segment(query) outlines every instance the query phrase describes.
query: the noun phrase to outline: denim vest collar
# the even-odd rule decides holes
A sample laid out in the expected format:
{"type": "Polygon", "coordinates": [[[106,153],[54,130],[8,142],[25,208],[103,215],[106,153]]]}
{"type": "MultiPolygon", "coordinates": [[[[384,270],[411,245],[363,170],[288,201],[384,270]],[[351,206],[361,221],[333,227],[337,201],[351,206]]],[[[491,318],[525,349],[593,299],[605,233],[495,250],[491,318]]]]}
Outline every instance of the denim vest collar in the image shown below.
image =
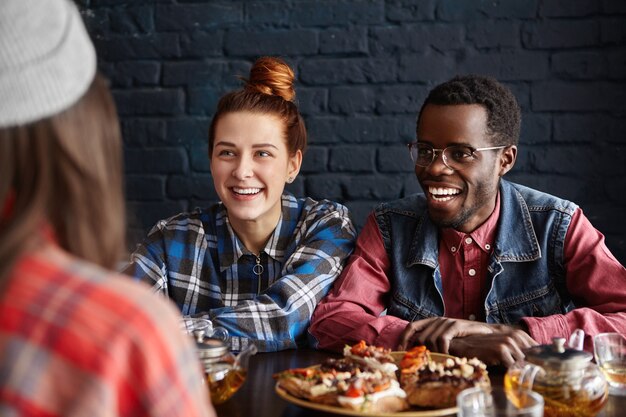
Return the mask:
{"type": "MultiPolygon", "coordinates": [[[[541,251],[538,240],[533,227],[528,207],[521,194],[508,181],[500,180],[501,213],[494,251],[494,259],[498,261],[511,262],[522,262],[535,260],[541,258],[541,251]],[[515,236],[514,240],[511,236],[515,236]]],[[[438,228],[430,219],[426,210],[422,216],[417,226],[411,243],[406,265],[408,267],[417,264],[423,264],[435,269],[438,264],[438,228]]]]}
{"type": "Polygon", "coordinates": [[[501,217],[499,229],[496,239],[497,244],[494,253],[494,257],[500,261],[518,262],[533,261],[541,258],[541,250],[531,219],[529,209],[523,197],[508,181],[502,180],[500,185],[501,205],[501,217]]]}

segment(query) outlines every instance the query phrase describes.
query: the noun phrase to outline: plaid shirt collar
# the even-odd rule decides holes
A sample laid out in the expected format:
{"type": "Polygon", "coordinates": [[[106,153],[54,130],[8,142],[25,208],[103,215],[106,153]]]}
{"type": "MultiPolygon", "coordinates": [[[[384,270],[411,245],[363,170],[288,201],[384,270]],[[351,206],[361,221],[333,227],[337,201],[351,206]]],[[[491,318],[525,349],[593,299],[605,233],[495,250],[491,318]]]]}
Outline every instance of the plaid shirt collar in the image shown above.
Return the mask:
{"type": "MultiPolygon", "coordinates": [[[[216,231],[218,245],[223,246],[218,249],[220,266],[220,272],[222,272],[238,262],[239,258],[244,255],[251,255],[256,256],[245,247],[235,233],[229,221],[226,208],[221,202],[220,208],[217,214],[216,219],[217,230],[216,231]]],[[[265,246],[263,252],[276,261],[284,263],[285,259],[285,244],[288,240],[289,235],[293,229],[289,224],[298,218],[298,205],[297,200],[292,194],[283,194],[281,201],[281,214],[276,227],[265,246]]]]}

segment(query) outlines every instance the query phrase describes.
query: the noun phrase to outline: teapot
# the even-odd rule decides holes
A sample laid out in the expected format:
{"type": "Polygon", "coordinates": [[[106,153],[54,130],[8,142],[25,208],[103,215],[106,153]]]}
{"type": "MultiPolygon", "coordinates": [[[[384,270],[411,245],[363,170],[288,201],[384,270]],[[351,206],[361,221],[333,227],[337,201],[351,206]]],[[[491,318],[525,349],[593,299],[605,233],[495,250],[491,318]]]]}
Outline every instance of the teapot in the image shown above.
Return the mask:
{"type": "MultiPolygon", "coordinates": [[[[581,350],[584,337],[582,330],[578,329],[573,334],[568,346],[565,345],[565,338],[555,337],[552,344],[535,346],[525,350],[526,360],[516,362],[508,369],[504,379],[505,388],[510,398],[522,397],[525,390],[532,390],[542,395],[544,399],[544,417],[592,417],[598,414],[608,400],[608,384],[601,370],[595,363],[591,362],[593,355],[581,350]]],[[[521,402],[524,398],[518,398],[521,402]]]]}
{"type": "Polygon", "coordinates": [[[208,326],[202,329],[203,324],[198,324],[192,332],[196,342],[198,355],[203,367],[205,376],[205,382],[209,390],[211,399],[213,404],[221,404],[233,396],[244,383],[247,375],[249,358],[257,352],[256,345],[250,344],[236,356],[230,350],[228,342],[228,332],[223,328],[208,326]]]}

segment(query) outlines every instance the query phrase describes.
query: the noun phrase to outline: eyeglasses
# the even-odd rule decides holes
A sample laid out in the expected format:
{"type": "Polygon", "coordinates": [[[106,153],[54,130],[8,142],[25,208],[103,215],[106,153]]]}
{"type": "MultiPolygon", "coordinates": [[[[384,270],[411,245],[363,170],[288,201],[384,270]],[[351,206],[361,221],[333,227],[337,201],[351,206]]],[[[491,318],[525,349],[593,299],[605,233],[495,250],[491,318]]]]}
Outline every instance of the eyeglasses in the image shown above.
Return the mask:
{"type": "Polygon", "coordinates": [[[449,168],[453,170],[462,170],[473,164],[476,160],[475,153],[481,151],[502,149],[507,147],[507,145],[490,147],[476,148],[464,145],[453,145],[449,146],[444,149],[436,149],[430,144],[418,142],[407,143],[409,149],[410,155],[416,166],[427,167],[437,158],[437,153],[441,153],[444,164],[449,168]]]}

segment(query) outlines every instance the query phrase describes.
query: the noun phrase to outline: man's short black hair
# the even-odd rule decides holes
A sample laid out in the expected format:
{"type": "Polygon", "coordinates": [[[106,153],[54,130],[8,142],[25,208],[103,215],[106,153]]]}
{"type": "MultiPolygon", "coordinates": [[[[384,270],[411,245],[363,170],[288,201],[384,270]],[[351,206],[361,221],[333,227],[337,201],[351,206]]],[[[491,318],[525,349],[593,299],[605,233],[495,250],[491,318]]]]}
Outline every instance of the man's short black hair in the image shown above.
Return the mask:
{"type": "Polygon", "coordinates": [[[417,121],[418,126],[423,109],[427,104],[444,105],[477,104],[483,105],[487,112],[487,128],[494,145],[517,145],[520,133],[521,117],[520,107],[513,93],[506,87],[493,78],[485,76],[473,75],[456,76],[456,77],[435,87],[428,95],[420,110],[417,121]]]}

